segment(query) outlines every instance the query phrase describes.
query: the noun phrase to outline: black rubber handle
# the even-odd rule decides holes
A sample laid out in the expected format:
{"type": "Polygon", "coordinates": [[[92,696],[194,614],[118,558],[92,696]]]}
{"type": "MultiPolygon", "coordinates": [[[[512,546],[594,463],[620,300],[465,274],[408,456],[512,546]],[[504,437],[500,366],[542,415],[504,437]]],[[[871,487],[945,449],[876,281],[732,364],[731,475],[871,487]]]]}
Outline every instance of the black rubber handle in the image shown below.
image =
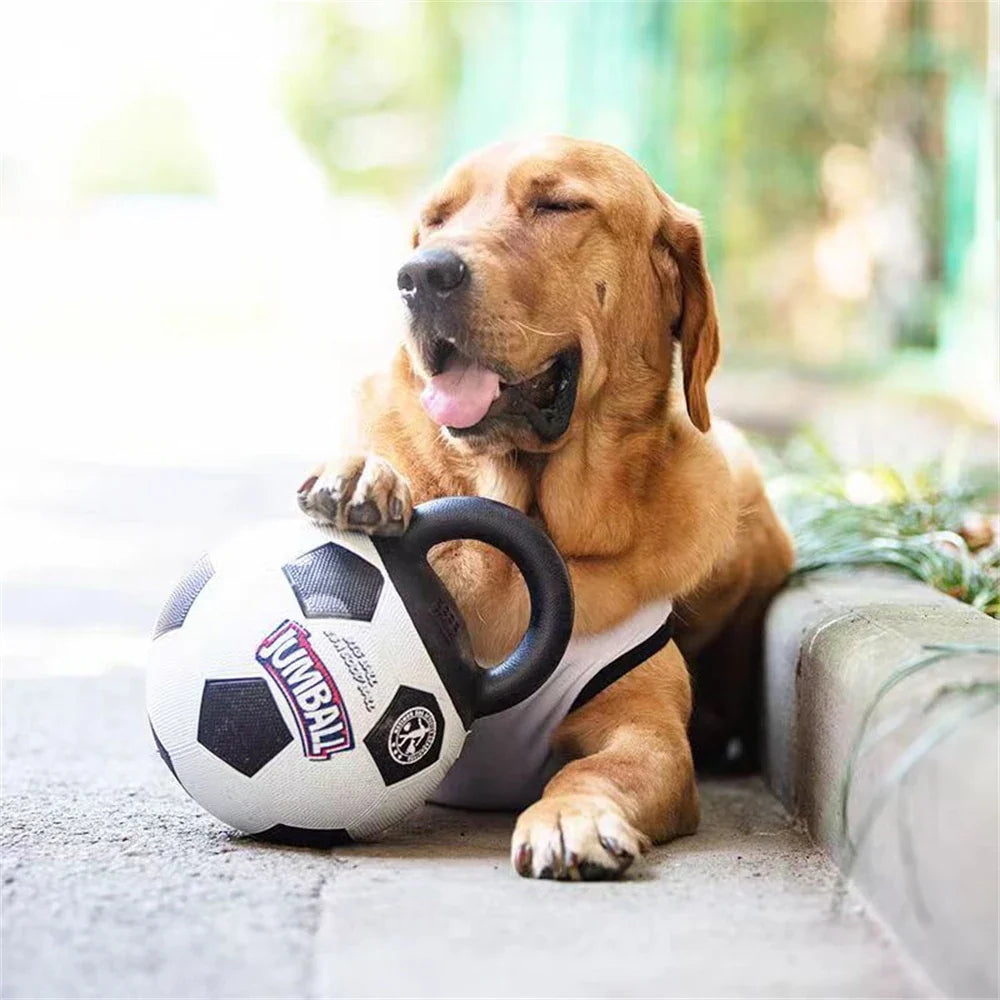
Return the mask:
{"type": "Polygon", "coordinates": [[[489,715],[511,707],[533,694],[551,675],[564,653],[572,632],[574,611],[572,590],[567,569],[557,549],[543,529],[519,511],[499,502],[478,497],[450,497],[427,502],[417,507],[404,538],[407,548],[424,556],[434,546],[442,542],[466,539],[481,541],[498,549],[512,559],[524,578],[530,598],[530,614],[528,627],[518,646],[503,663],[482,672],[473,717],[489,715]]]}

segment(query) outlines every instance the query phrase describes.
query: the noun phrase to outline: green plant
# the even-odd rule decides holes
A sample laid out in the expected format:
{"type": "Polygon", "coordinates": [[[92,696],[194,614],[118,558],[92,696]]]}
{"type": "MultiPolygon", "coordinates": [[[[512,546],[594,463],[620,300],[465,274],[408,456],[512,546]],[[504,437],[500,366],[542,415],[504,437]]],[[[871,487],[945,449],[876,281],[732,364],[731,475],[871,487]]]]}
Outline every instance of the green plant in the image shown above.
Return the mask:
{"type": "Polygon", "coordinates": [[[895,567],[994,617],[1000,617],[1000,550],[995,521],[986,516],[996,510],[998,489],[996,468],[962,471],[959,464],[942,460],[905,473],[887,466],[848,469],[838,462],[816,437],[805,433],[769,459],[776,470],[768,483],[772,498],[788,524],[796,541],[798,573],[834,566],[886,565],[895,567]]]}

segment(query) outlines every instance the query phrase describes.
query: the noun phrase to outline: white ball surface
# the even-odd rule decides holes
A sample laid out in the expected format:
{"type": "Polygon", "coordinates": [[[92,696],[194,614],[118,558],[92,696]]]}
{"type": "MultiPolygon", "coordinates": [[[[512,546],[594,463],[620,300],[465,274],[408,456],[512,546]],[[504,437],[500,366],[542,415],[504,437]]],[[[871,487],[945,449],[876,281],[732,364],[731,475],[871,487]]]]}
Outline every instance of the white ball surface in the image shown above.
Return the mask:
{"type": "Polygon", "coordinates": [[[234,828],[253,835],[281,827],[302,831],[341,831],[354,839],[370,838],[421,804],[437,786],[460,753],[467,732],[372,542],[363,535],[339,532],[298,519],[263,524],[208,552],[167,602],[150,653],[146,708],[159,749],[183,788],[204,808],[234,828]],[[347,577],[324,571],[346,564],[347,577]]]}

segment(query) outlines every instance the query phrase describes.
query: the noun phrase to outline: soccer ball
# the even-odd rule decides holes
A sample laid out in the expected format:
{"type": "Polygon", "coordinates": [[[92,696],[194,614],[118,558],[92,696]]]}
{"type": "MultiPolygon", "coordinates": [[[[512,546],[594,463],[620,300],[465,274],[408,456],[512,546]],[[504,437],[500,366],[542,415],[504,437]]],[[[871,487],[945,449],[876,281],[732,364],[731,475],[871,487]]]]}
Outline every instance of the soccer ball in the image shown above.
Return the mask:
{"type": "Polygon", "coordinates": [[[302,518],[262,524],[205,554],[175,588],[155,625],[147,682],[147,710],[158,752],[183,788],[209,812],[240,831],[292,843],[323,845],[372,837],[425,801],[457,758],[474,717],[515,704],[545,681],[563,653],[572,625],[572,604],[565,568],[547,537],[521,514],[492,501],[453,498],[418,507],[409,531],[401,539],[377,539],[318,526],[302,518]],[[464,624],[449,594],[426,562],[426,550],[445,537],[478,537],[507,550],[526,574],[532,596],[532,626],[522,643],[517,669],[484,671],[476,665],[464,624]]]}

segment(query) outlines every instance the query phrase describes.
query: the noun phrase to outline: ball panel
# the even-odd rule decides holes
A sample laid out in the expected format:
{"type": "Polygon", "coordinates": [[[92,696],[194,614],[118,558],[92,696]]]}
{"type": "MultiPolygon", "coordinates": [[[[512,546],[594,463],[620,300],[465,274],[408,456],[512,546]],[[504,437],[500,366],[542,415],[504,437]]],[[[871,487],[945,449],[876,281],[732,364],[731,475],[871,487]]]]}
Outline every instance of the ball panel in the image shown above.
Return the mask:
{"type": "Polygon", "coordinates": [[[181,627],[184,623],[193,603],[215,572],[209,557],[205,554],[201,556],[189,572],[177,585],[165,604],[154,627],[153,638],[156,639],[164,633],[181,627]]]}
{"type": "Polygon", "coordinates": [[[445,721],[435,695],[407,686],[401,686],[376,724],[366,736],[364,742],[386,785],[393,785],[426,769],[438,761],[445,738],[445,721]]]}
{"type": "Polygon", "coordinates": [[[255,839],[287,845],[325,849],[355,843],[346,829],[315,830],[278,824],[269,829],[253,835],[255,839]]]}
{"type": "Polygon", "coordinates": [[[383,585],[383,576],[377,568],[353,552],[333,542],[329,542],[304,554],[297,559],[284,565],[283,570],[295,594],[304,616],[308,618],[342,618],[369,621],[373,618],[383,585]]]}
{"type": "Polygon", "coordinates": [[[198,742],[218,758],[248,777],[252,777],[295,739],[286,724],[265,680],[253,678],[205,680],[198,725],[198,742]]]}

